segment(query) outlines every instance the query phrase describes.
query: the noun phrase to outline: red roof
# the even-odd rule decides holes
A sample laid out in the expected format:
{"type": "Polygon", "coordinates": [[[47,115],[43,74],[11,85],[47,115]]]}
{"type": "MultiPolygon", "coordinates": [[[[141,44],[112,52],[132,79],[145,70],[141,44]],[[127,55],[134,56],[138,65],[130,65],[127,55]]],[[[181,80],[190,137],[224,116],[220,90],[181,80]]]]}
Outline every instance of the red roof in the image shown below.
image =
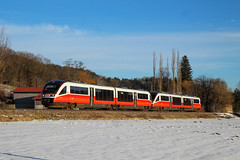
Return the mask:
{"type": "Polygon", "coordinates": [[[43,88],[44,87],[19,87],[14,90],[12,91],[15,93],[41,93],[43,88]]]}
{"type": "Polygon", "coordinates": [[[42,93],[39,94],[32,99],[39,100],[40,100],[42,95],[42,93]]]}

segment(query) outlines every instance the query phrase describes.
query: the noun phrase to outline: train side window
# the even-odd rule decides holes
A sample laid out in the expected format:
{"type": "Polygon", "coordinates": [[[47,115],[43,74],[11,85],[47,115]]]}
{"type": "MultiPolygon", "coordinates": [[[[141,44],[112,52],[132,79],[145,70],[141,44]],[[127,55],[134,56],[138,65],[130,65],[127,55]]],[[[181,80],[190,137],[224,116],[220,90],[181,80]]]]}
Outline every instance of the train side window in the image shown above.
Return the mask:
{"type": "Polygon", "coordinates": [[[59,95],[66,94],[66,85],[61,91],[59,95]]]}
{"type": "Polygon", "coordinates": [[[107,100],[109,101],[113,101],[113,91],[109,91],[107,95],[107,100]]]}
{"type": "Polygon", "coordinates": [[[70,93],[77,94],[89,95],[88,94],[88,88],[82,87],[71,86],[70,89],[70,93]]]}
{"type": "Polygon", "coordinates": [[[80,90],[80,94],[83,94],[88,95],[88,88],[80,87],[79,86],[80,90]]]}
{"type": "Polygon", "coordinates": [[[191,106],[191,99],[187,98],[183,98],[184,103],[183,101],[184,105],[189,106],[191,106]]]}
{"type": "Polygon", "coordinates": [[[144,94],[138,93],[138,99],[148,99],[148,94],[144,94]]]}
{"type": "Polygon", "coordinates": [[[201,103],[200,102],[199,99],[194,99],[194,103],[197,104],[201,103]]]}
{"type": "Polygon", "coordinates": [[[133,102],[133,96],[132,92],[126,92],[118,91],[118,101],[125,102],[133,102]]]}
{"type": "Polygon", "coordinates": [[[102,100],[102,94],[101,91],[103,90],[97,89],[95,91],[96,100],[102,100]]]}
{"type": "Polygon", "coordinates": [[[111,90],[95,89],[96,100],[107,101],[113,101],[113,91],[111,90]]]}
{"type": "Polygon", "coordinates": [[[181,98],[177,97],[173,97],[173,105],[181,105],[181,98]]]}
{"type": "Polygon", "coordinates": [[[161,96],[161,101],[169,101],[169,96],[161,96]]]}

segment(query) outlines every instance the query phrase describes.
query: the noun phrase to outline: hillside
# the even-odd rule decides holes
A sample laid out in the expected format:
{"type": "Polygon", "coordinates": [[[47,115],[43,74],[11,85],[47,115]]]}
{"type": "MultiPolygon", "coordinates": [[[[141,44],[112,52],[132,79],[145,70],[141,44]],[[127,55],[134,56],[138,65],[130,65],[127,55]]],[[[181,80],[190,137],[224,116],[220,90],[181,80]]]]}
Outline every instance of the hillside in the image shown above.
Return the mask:
{"type": "Polygon", "coordinates": [[[11,91],[13,91],[16,87],[8,85],[2,84],[0,84],[0,90],[4,91],[8,97],[10,95],[11,91]]]}
{"type": "Polygon", "coordinates": [[[87,83],[98,84],[110,86],[123,87],[138,89],[151,90],[152,78],[146,78],[124,79],[120,80],[119,78],[113,77],[115,78],[106,77],[99,75],[92,71],[86,68],[81,60],[77,60],[69,59],[65,60],[62,65],[57,64],[53,64],[50,59],[48,59],[40,55],[34,55],[33,53],[23,52],[17,52],[9,48],[4,54],[4,59],[1,52],[0,53],[1,56],[0,61],[0,84],[5,84],[18,87],[20,86],[22,87],[26,86],[27,87],[41,87],[47,82],[51,80],[64,80],[79,81],[87,83]]]}

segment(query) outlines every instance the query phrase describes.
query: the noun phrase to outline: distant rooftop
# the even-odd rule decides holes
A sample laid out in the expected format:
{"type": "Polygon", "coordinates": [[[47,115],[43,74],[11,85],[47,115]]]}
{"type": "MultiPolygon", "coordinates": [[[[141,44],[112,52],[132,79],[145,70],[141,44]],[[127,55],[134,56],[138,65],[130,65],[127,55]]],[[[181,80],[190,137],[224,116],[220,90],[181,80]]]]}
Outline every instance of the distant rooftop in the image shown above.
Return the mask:
{"type": "Polygon", "coordinates": [[[14,90],[12,91],[15,93],[41,93],[43,88],[44,87],[19,87],[14,90]]]}
{"type": "Polygon", "coordinates": [[[32,99],[36,100],[41,100],[42,93],[39,93],[39,94],[32,99]]]}

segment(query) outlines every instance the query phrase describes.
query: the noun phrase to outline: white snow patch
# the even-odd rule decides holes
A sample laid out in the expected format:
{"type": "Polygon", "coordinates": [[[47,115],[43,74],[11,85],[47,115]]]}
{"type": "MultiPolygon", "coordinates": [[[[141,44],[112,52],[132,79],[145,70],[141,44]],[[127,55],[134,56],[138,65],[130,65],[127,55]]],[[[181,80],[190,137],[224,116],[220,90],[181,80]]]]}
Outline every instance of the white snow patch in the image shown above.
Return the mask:
{"type": "Polygon", "coordinates": [[[35,159],[39,160],[66,159],[97,159],[102,160],[143,159],[152,160],[165,159],[169,160],[182,159],[200,159],[213,160],[226,159],[237,160],[240,156],[240,123],[239,119],[190,119],[186,120],[111,120],[107,121],[101,120],[84,120],[70,121],[66,120],[54,121],[9,122],[0,122],[0,160],[15,159],[35,159]]]}
{"type": "Polygon", "coordinates": [[[238,119],[240,118],[232,113],[214,113],[217,115],[222,118],[234,118],[238,119]]]}

